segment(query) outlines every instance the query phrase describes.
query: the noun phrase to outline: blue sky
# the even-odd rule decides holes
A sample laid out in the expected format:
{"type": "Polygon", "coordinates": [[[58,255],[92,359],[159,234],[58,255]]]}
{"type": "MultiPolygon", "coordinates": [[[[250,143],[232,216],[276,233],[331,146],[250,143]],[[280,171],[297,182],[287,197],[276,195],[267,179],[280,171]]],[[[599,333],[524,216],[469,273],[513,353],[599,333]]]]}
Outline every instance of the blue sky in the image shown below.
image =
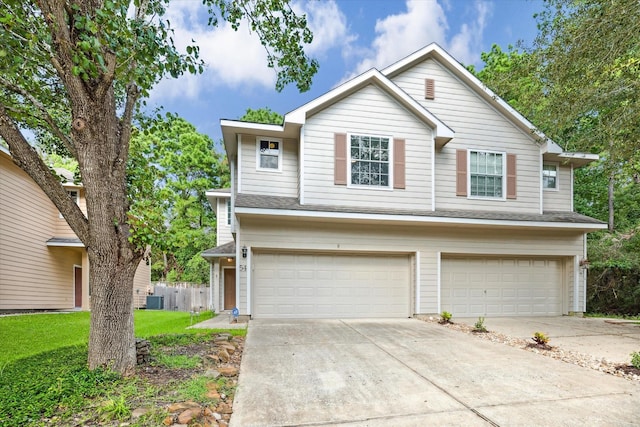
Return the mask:
{"type": "Polygon", "coordinates": [[[340,83],[373,67],[381,69],[432,42],[436,42],[463,64],[481,66],[480,54],[489,50],[494,43],[504,47],[522,41],[527,45],[533,43],[537,30],[533,14],[542,10],[542,0],[321,0],[292,2],[295,11],[307,14],[309,25],[314,34],[314,40],[305,50],[319,61],[320,67],[310,91],[300,94],[292,84],[279,94],[275,89],[276,73],[266,66],[265,53],[256,36],[250,34],[246,25],[235,32],[226,23],[216,28],[207,27],[199,0],[178,0],[172,2],[168,11],[168,17],[175,32],[176,45],[183,48],[193,40],[200,46],[201,56],[207,64],[205,73],[197,76],[189,75],[162,81],[152,92],[148,105],[152,107],[163,106],[165,111],[177,113],[195,125],[200,132],[207,134],[216,141],[221,140],[220,119],[237,119],[249,108],[255,109],[268,107],[282,115],[321,95],[340,83]]]}

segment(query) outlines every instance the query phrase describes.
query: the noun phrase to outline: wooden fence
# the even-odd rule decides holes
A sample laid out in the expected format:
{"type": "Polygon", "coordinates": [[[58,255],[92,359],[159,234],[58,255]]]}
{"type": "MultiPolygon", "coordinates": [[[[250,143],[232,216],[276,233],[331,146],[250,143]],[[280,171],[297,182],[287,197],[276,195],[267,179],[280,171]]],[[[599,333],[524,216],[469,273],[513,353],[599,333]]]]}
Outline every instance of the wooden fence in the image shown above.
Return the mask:
{"type": "Polygon", "coordinates": [[[201,312],[209,309],[209,299],[210,291],[209,287],[204,286],[198,287],[171,287],[159,285],[154,285],[154,295],[164,297],[164,310],[174,311],[197,312],[201,312]]]}

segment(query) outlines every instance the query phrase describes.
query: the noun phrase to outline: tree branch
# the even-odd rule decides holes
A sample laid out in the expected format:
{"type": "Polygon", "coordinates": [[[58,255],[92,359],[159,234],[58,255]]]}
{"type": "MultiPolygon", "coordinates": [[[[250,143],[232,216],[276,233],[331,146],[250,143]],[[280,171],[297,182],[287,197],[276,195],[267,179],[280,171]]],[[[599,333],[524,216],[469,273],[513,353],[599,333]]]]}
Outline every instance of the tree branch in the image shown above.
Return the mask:
{"type": "Polygon", "coordinates": [[[27,91],[20,87],[13,84],[0,75],[0,85],[1,85],[10,90],[21,95],[30,101],[37,109],[42,114],[39,118],[45,121],[50,127],[51,132],[57,137],[59,138],[71,155],[77,158],[77,153],[74,144],[70,138],[62,132],[48,112],[43,104],[27,91]]]}
{"type": "Polygon", "coordinates": [[[24,137],[12,118],[8,115],[4,106],[0,103],[0,135],[7,143],[14,162],[29,175],[50,199],[62,214],[80,240],[87,245],[89,238],[89,227],[87,218],[76,204],[68,195],[57,176],[52,173],[40,156],[24,137]]]}

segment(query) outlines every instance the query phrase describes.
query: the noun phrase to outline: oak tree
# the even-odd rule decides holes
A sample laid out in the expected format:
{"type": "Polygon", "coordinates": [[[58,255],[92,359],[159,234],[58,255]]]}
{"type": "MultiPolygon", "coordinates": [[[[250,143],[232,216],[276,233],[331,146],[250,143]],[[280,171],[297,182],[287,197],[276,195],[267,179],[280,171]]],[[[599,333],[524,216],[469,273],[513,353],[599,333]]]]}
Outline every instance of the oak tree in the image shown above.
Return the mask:
{"type": "MultiPolygon", "coordinates": [[[[198,46],[189,46],[183,54],[174,46],[170,24],[164,16],[169,0],[0,0],[0,137],[7,143],[14,162],[34,180],[57,207],[87,250],[90,266],[89,276],[92,290],[88,364],[91,369],[102,366],[124,373],[131,372],[135,364],[133,313],[133,276],[145,253],[151,228],[130,209],[133,200],[128,191],[127,174],[133,118],[136,108],[161,78],[202,71],[204,65],[198,58],[198,46]],[[86,196],[87,216],[83,214],[27,139],[30,133],[53,142],[57,149],[76,159],[86,196]]],[[[285,0],[203,0],[211,26],[227,20],[235,29],[246,24],[267,49],[269,66],[278,71],[277,90],[294,81],[300,90],[308,89],[318,63],[304,54],[303,45],[313,40],[304,16],[296,15],[285,0]]]]}

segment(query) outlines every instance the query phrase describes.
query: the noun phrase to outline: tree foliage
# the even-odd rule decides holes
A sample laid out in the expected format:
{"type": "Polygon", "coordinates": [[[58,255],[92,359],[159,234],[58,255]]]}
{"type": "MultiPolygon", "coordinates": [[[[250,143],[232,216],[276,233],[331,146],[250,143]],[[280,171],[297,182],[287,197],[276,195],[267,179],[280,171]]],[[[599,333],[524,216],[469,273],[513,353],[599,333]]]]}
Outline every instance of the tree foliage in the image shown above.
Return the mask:
{"type": "Polygon", "coordinates": [[[242,121],[258,123],[267,124],[272,124],[281,125],[283,122],[283,116],[278,113],[273,111],[269,107],[266,107],[255,110],[248,108],[245,113],[240,119],[242,121]]]}
{"type": "Polygon", "coordinates": [[[147,224],[154,224],[154,235],[162,238],[151,238],[152,252],[152,280],[164,280],[206,283],[209,279],[208,265],[199,253],[215,244],[215,214],[205,196],[206,191],[213,188],[221,188],[229,185],[229,166],[224,156],[217,152],[213,140],[206,135],[199,133],[193,125],[174,115],[169,114],[145,121],[145,129],[135,130],[132,139],[132,150],[129,181],[131,187],[130,194],[134,194],[131,211],[144,218],[147,224]]]}
{"type": "Polygon", "coordinates": [[[531,120],[539,129],[569,151],[582,151],[600,154],[601,161],[575,171],[574,205],[576,211],[609,222],[610,231],[589,234],[589,255],[592,271],[589,281],[589,309],[611,310],[615,302],[626,310],[639,310],[638,297],[640,286],[628,278],[640,276],[637,241],[640,230],[640,99],[640,3],[635,0],[546,0],[544,11],[538,15],[539,33],[534,46],[527,49],[502,51],[497,45],[481,56],[486,66],[476,74],[490,88],[531,120]]]}
{"type": "MultiPolygon", "coordinates": [[[[145,188],[136,188],[126,170],[138,160],[129,158],[133,119],[136,109],[160,79],[203,71],[204,66],[195,43],[181,52],[174,46],[170,24],[164,15],[170,0],[81,0],[69,1],[47,0],[0,0],[0,136],[8,146],[14,162],[29,174],[56,206],[87,249],[90,264],[91,302],[92,312],[89,345],[89,367],[108,366],[117,371],[128,372],[136,365],[133,331],[133,276],[157,230],[152,219],[147,218],[131,204],[145,188]],[[30,130],[48,150],[69,155],[78,161],[78,171],[85,189],[87,216],[71,200],[55,175],[25,137],[24,130],[30,130]]],[[[227,20],[235,30],[246,23],[268,52],[268,65],[278,71],[277,90],[294,81],[301,90],[308,89],[318,64],[304,54],[303,45],[312,39],[305,17],[294,14],[286,0],[203,0],[213,26],[227,20]]]]}

